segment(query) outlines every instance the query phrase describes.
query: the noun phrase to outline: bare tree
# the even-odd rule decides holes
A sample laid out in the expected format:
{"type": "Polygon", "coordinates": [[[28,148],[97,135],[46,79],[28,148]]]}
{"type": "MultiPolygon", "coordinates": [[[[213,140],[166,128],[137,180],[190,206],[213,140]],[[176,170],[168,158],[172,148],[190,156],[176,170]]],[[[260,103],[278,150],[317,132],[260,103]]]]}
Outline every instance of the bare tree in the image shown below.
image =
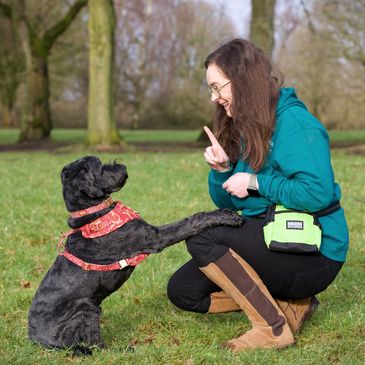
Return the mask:
{"type": "Polygon", "coordinates": [[[316,6],[321,8],[322,13],[325,20],[326,24],[322,29],[326,30],[326,35],[332,39],[341,50],[345,58],[352,62],[356,62],[365,69],[365,0],[352,1],[352,0],[333,1],[327,0],[320,2],[316,1],[316,6]]]}
{"type": "Polygon", "coordinates": [[[365,27],[363,15],[365,8],[365,0],[354,2],[347,0],[340,1],[321,0],[307,1],[301,0],[303,10],[297,26],[290,37],[286,39],[286,47],[282,47],[277,55],[277,61],[284,72],[288,84],[296,87],[300,97],[304,100],[313,113],[330,128],[356,128],[365,126],[365,96],[364,89],[365,79],[362,58],[364,54],[365,38],[365,27]]]}
{"type": "Polygon", "coordinates": [[[120,0],[117,9],[117,31],[116,35],[117,53],[118,101],[124,123],[135,128],[141,127],[164,126],[169,122],[170,126],[177,126],[194,127],[201,125],[210,116],[210,111],[204,78],[204,69],[203,62],[208,53],[220,43],[232,37],[235,33],[231,22],[223,8],[219,8],[204,1],[164,0],[142,0],[138,1],[128,0],[120,0]]]}
{"type": "Polygon", "coordinates": [[[292,0],[281,0],[277,1],[275,9],[275,19],[274,23],[275,33],[275,39],[276,39],[274,51],[271,58],[276,59],[277,55],[283,54],[289,44],[289,40],[291,36],[295,31],[299,25],[302,18],[302,9],[298,7],[294,7],[292,0]]]}

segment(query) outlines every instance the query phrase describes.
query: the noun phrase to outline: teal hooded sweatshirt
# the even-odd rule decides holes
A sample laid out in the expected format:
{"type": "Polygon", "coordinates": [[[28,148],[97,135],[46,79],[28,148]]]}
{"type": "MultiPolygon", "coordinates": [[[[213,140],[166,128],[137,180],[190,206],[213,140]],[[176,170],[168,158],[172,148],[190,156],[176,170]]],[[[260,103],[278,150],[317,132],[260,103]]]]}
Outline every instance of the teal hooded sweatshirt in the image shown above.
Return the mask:
{"type": "MultiPolygon", "coordinates": [[[[275,129],[270,142],[270,149],[264,167],[257,174],[259,186],[260,197],[252,197],[240,198],[230,195],[222,188],[222,184],[232,175],[239,172],[254,173],[248,163],[241,158],[229,171],[220,173],[212,169],[209,174],[209,193],[214,203],[221,208],[230,208],[236,210],[242,210],[242,214],[248,218],[265,212],[268,206],[277,203],[289,208],[314,212],[324,209],[333,203],[340,201],[341,195],[340,187],[335,181],[330,157],[329,138],[324,126],[311,114],[307,110],[306,106],[297,98],[294,88],[282,88],[277,105],[275,129]]],[[[322,254],[333,260],[341,262],[345,261],[349,243],[349,235],[343,208],[319,218],[322,229],[322,242],[320,250],[322,254]]]]}

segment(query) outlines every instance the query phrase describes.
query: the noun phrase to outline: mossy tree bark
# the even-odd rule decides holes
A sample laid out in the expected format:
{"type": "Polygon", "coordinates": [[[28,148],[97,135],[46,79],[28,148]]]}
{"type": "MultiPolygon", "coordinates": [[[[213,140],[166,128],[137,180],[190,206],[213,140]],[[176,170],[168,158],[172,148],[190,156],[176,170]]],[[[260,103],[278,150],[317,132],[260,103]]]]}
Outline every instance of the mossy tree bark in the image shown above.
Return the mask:
{"type": "Polygon", "coordinates": [[[251,2],[252,4],[252,11],[250,29],[250,40],[258,46],[264,50],[267,56],[271,57],[275,45],[274,38],[274,17],[276,0],[256,0],[251,2]]]}
{"type": "Polygon", "coordinates": [[[113,0],[89,0],[88,8],[89,8],[89,90],[88,103],[88,128],[87,141],[90,146],[108,147],[121,144],[122,140],[117,129],[114,114],[113,82],[114,78],[114,41],[115,19],[113,4],[113,0]]]}
{"type": "MultiPolygon", "coordinates": [[[[21,79],[21,75],[24,70],[24,62],[17,31],[15,24],[14,13],[11,5],[3,4],[0,1],[0,14],[5,18],[2,20],[1,29],[3,38],[0,44],[0,97],[2,108],[2,114],[1,118],[3,127],[16,127],[16,118],[15,105],[17,92],[21,79]]],[[[13,1],[13,6],[17,2],[13,1]]]]}
{"type": "Polygon", "coordinates": [[[16,12],[15,18],[17,22],[17,27],[22,44],[25,57],[26,71],[27,99],[25,109],[22,117],[21,130],[19,142],[33,142],[47,139],[50,135],[52,128],[51,112],[49,103],[50,91],[49,87],[48,58],[53,45],[58,38],[65,32],[82,8],[87,4],[87,0],[77,0],[68,10],[65,16],[48,29],[42,34],[37,34],[36,27],[32,26],[30,21],[27,17],[24,0],[17,0],[14,4],[13,11],[16,12]]]}

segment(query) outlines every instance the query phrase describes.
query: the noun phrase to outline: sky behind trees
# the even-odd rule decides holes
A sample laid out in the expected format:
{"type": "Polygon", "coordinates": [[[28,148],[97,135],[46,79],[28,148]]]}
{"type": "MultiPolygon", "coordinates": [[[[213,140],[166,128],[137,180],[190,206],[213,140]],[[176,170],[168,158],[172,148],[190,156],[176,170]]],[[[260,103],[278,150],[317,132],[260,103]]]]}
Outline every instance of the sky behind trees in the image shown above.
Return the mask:
{"type": "MultiPolygon", "coordinates": [[[[218,6],[224,6],[226,10],[226,14],[231,17],[237,30],[237,36],[245,38],[248,38],[249,34],[250,19],[251,13],[251,0],[208,0],[208,2],[218,6]]],[[[276,5],[276,12],[280,13],[284,12],[287,7],[290,6],[294,7],[299,13],[303,11],[301,0],[277,0],[276,5]]]]}
{"type": "Polygon", "coordinates": [[[226,11],[228,15],[233,19],[238,33],[237,35],[243,37],[248,37],[250,15],[251,9],[251,0],[218,0],[220,1],[208,0],[212,3],[225,5],[226,11]]]}

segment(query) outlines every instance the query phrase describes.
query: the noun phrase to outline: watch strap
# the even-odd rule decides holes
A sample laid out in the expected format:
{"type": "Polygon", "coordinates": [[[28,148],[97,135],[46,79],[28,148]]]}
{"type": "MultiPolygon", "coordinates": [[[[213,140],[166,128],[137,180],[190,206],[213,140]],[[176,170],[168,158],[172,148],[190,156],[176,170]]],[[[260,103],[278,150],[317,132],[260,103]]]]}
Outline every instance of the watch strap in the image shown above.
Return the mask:
{"type": "Polygon", "coordinates": [[[251,189],[257,190],[258,189],[257,182],[257,175],[255,174],[251,174],[249,180],[248,188],[251,189]]]}

